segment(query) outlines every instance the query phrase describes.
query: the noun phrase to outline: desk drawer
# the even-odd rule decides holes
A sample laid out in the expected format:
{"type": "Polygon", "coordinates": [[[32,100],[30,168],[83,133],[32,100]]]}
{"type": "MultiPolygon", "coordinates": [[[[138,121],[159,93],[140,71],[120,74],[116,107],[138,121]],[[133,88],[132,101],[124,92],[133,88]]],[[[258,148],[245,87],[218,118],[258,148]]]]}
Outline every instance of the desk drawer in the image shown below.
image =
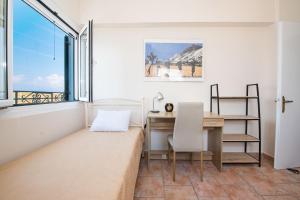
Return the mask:
{"type": "Polygon", "coordinates": [[[158,130],[173,130],[174,128],[174,122],[152,122],[151,125],[151,129],[158,130]]]}
{"type": "MultiPolygon", "coordinates": [[[[156,130],[173,130],[174,128],[174,119],[164,119],[160,120],[156,119],[151,121],[151,129],[156,130]]],[[[204,118],[204,120],[203,124],[204,128],[217,127],[223,127],[224,125],[224,119],[220,118],[204,118]]]]}
{"type": "Polygon", "coordinates": [[[224,125],[224,119],[220,118],[204,118],[203,126],[206,127],[223,127],[224,125]]]}
{"type": "Polygon", "coordinates": [[[175,119],[169,119],[162,118],[160,119],[152,119],[151,122],[151,129],[154,130],[172,130],[174,129],[174,125],[175,119]]]}

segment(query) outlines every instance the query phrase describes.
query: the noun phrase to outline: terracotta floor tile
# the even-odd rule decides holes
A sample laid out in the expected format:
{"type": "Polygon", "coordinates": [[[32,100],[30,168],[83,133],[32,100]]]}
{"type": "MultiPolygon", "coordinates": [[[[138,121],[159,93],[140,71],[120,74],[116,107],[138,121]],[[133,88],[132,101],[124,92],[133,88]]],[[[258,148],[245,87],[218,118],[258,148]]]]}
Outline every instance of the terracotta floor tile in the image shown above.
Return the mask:
{"type": "Polygon", "coordinates": [[[259,195],[256,192],[251,186],[247,186],[243,185],[244,186],[238,185],[224,185],[223,187],[228,196],[231,200],[263,200],[263,198],[259,195]]]}
{"type": "Polygon", "coordinates": [[[163,198],[134,198],[134,200],[166,200],[163,198]]]}
{"type": "Polygon", "coordinates": [[[238,175],[242,176],[255,175],[262,175],[262,172],[259,170],[261,169],[256,166],[242,166],[234,167],[234,166],[230,169],[234,169],[232,170],[235,171],[238,175]]]}
{"type": "MultiPolygon", "coordinates": [[[[178,166],[182,166],[187,163],[191,161],[177,160],[176,161],[176,165],[178,166]]],[[[172,159],[169,163],[168,160],[162,160],[162,164],[163,166],[167,166],[171,164],[172,164],[172,159]]]]}
{"type": "Polygon", "coordinates": [[[136,185],[135,196],[135,200],[146,200],[187,199],[210,200],[293,200],[300,199],[300,175],[294,174],[286,170],[275,170],[273,167],[273,162],[269,160],[264,160],[260,169],[257,165],[225,165],[222,172],[218,171],[211,161],[204,162],[204,181],[200,182],[200,161],[195,161],[192,165],[190,161],[178,161],[176,164],[176,183],[172,179],[172,165],[166,160],[150,160],[150,170],[148,170],[145,160],[141,160],[139,175],[136,185]]]}
{"type": "Polygon", "coordinates": [[[212,177],[204,177],[203,183],[199,178],[195,177],[191,177],[191,181],[198,198],[203,197],[213,197],[215,198],[228,197],[222,185],[218,184],[218,182],[212,177]]]}
{"type": "Polygon", "coordinates": [[[185,175],[181,173],[176,172],[176,180],[174,183],[173,179],[172,172],[165,172],[164,171],[163,176],[164,185],[182,185],[180,186],[187,185],[191,185],[190,179],[188,175],[185,175]]]}
{"type": "Polygon", "coordinates": [[[165,200],[197,200],[197,197],[192,186],[165,186],[165,200]]]}
{"type": "Polygon", "coordinates": [[[134,200],[166,200],[163,198],[136,198],[138,197],[134,198],[134,200]]]}
{"type": "Polygon", "coordinates": [[[296,182],[300,183],[300,174],[290,174],[288,175],[293,177],[293,180],[294,178],[296,182]]]}
{"type": "Polygon", "coordinates": [[[224,164],[223,166],[223,170],[227,171],[226,170],[228,169],[237,168],[258,168],[258,165],[256,164],[224,164]]]}
{"type": "Polygon", "coordinates": [[[214,176],[218,183],[224,185],[222,184],[239,185],[243,185],[247,183],[232,169],[233,170],[228,170],[220,172],[216,175],[214,176]]]}
{"type": "MultiPolygon", "coordinates": [[[[162,165],[162,169],[164,170],[168,170],[172,169],[173,165],[171,161],[171,163],[165,162],[163,162],[162,165]]],[[[178,171],[182,170],[185,171],[185,169],[184,165],[180,163],[176,163],[176,170],[178,171]]]]}
{"type": "Polygon", "coordinates": [[[300,200],[300,183],[292,183],[290,184],[280,184],[280,185],[284,190],[288,192],[289,195],[291,195],[299,197],[300,200]]]}
{"type": "Polygon", "coordinates": [[[205,167],[207,167],[210,168],[208,167],[215,168],[216,168],[212,161],[205,161],[204,163],[205,167]]]}
{"type": "MultiPolygon", "coordinates": [[[[200,178],[200,165],[191,164],[188,164],[184,165],[184,166],[186,170],[186,173],[190,176],[199,176],[200,178]]],[[[212,166],[205,166],[204,164],[204,176],[214,176],[219,174],[219,172],[215,166],[211,167],[212,166]]]]}
{"type": "MultiPolygon", "coordinates": [[[[296,174],[289,171],[287,171],[288,176],[292,177],[293,180],[297,182],[300,182],[300,174],[296,174]]],[[[300,172],[300,169],[298,169],[299,170],[300,172]]]]}
{"type": "MultiPolygon", "coordinates": [[[[176,160],[176,163],[180,165],[183,165],[187,163],[191,163],[191,161],[187,160],[176,160]]],[[[172,160],[171,159],[171,161],[172,161],[172,160]]]]}
{"type": "Polygon", "coordinates": [[[300,200],[298,198],[291,196],[264,196],[264,200],[300,200]]]}
{"type": "Polygon", "coordinates": [[[145,177],[142,176],[138,177],[135,190],[135,197],[162,197],[164,196],[163,185],[163,181],[162,177],[145,177]]]}
{"type": "Polygon", "coordinates": [[[186,175],[191,176],[195,176],[200,177],[200,166],[193,165],[189,164],[185,165],[184,164],[185,173],[186,175]]]}
{"type": "Polygon", "coordinates": [[[198,200],[232,200],[230,198],[226,197],[215,198],[213,197],[198,197],[198,200]]]}
{"type": "Polygon", "coordinates": [[[154,160],[152,161],[152,160],[150,161],[149,170],[147,164],[142,164],[139,171],[139,176],[162,176],[162,162],[159,160],[154,160]]]}
{"type": "Polygon", "coordinates": [[[280,184],[276,184],[273,180],[265,176],[260,176],[252,175],[254,176],[249,175],[251,176],[245,176],[243,177],[249,185],[250,185],[261,195],[288,195],[288,193],[280,184]]]}
{"type": "MultiPolygon", "coordinates": [[[[215,168],[214,163],[213,165],[212,161],[203,161],[203,164],[205,168],[215,168]]],[[[187,166],[187,165],[200,166],[201,164],[201,162],[197,160],[198,161],[193,161],[193,164],[189,161],[184,162],[184,165],[187,166]]]]}
{"type": "Polygon", "coordinates": [[[270,168],[262,167],[259,170],[266,176],[271,179],[276,183],[293,183],[298,181],[296,175],[292,176],[287,170],[278,170],[270,168]]]}
{"type": "Polygon", "coordinates": [[[204,172],[204,176],[216,176],[220,173],[218,169],[216,168],[205,168],[203,174],[204,172]]]}
{"type": "Polygon", "coordinates": [[[164,185],[191,185],[191,184],[188,173],[187,173],[186,169],[182,164],[176,165],[176,180],[174,183],[173,178],[172,165],[170,164],[168,165],[163,165],[163,177],[164,185]]]}

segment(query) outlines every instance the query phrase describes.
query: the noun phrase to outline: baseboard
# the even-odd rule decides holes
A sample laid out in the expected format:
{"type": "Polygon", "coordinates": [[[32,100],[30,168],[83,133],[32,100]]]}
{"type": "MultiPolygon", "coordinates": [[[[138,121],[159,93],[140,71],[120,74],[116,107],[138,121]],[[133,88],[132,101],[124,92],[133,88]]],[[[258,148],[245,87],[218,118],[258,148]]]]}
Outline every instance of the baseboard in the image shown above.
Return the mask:
{"type": "Polygon", "coordinates": [[[261,154],[263,155],[263,158],[274,161],[274,157],[266,153],[261,154]]]}
{"type": "MultiPolygon", "coordinates": [[[[168,159],[167,158],[168,150],[152,150],[151,153],[151,159],[162,160],[168,159]]],[[[190,153],[177,153],[177,160],[190,160],[190,153]]],[[[209,151],[205,151],[204,154],[204,160],[207,161],[211,161],[213,156],[213,153],[209,151]]],[[[265,153],[262,154],[263,159],[265,159],[269,160],[274,161],[274,158],[271,156],[265,153]]],[[[193,158],[195,161],[200,160],[200,153],[194,153],[193,156],[193,158]]],[[[147,151],[145,151],[145,155],[147,155],[147,151]]]]}

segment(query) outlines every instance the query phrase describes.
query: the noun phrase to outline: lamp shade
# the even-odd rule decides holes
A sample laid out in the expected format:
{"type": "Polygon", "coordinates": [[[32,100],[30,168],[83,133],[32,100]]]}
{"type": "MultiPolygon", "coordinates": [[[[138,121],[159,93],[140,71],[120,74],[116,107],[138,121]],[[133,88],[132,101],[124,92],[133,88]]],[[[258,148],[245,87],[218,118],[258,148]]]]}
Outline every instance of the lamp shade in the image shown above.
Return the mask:
{"type": "Polygon", "coordinates": [[[160,92],[158,92],[155,98],[159,101],[163,100],[164,98],[163,94],[160,92]]]}
{"type": "Polygon", "coordinates": [[[153,113],[159,113],[160,111],[159,110],[155,110],[155,100],[160,101],[164,99],[164,97],[162,93],[160,92],[159,91],[155,97],[153,97],[153,110],[150,111],[153,113]]]}

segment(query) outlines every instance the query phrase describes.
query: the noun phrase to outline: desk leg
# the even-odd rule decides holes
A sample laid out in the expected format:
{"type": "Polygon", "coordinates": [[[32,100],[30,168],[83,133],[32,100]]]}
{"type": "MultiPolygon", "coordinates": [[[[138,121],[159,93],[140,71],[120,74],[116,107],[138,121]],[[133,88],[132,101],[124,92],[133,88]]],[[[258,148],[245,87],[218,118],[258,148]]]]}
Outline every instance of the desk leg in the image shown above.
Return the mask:
{"type": "Polygon", "coordinates": [[[148,169],[149,169],[151,154],[151,119],[149,118],[147,118],[147,127],[146,125],[147,129],[146,127],[147,137],[147,151],[148,149],[147,154],[147,163],[148,169]]]}
{"type": "Polygon", "coordinates": [[[219,171],[222,171],[222,158],[223,144],[222,140],[223,130],[222,126],[217,128],[209,129],[208,132],[208,150],[212,152],[213,154],[213,160],[212,158],[213,163],[219,171]]]}

